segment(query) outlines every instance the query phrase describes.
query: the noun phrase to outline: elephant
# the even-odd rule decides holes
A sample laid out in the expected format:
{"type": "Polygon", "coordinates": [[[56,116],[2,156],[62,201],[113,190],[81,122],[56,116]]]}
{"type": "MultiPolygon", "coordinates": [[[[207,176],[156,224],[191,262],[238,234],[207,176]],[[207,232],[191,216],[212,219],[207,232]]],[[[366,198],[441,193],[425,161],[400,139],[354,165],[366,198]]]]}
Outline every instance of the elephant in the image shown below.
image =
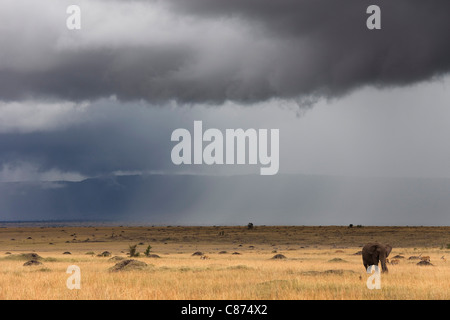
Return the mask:
{"type": "Polygon", "coordinates": [[[389,272],[386,263],[386,259],[389,255],[393,248],[388,244],[384,245],[379,243],[368,243],[363,247],[362,254],[363,264],[367,271],[368,266],[374,265],[378,266],[379,261],[381,261],[382,272],[389,272]]]}

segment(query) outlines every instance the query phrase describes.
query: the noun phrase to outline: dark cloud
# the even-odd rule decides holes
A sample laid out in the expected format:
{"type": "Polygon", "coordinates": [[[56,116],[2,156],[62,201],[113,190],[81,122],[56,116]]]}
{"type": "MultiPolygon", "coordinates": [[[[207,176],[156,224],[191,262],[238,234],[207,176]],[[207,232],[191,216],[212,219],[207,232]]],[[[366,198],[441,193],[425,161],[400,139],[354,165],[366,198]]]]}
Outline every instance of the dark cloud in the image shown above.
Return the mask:
{"type": "Polygon", "coordinates": [[[280,59],[279,70],[283,70],[282,78],[287,86],[293,80],[292,86],[298,88],[281,93],[291,95],[307,93],[323,88],[333,93],[344,91],[364,84],[381,85],[400,85],[428,79],[432,76],[447,73],[450,69],[450,44],[448,40],[450,2],[436,0],[429,1],[411,0],[401,0],[397,1],[379,0],[375,1],[361,0],[332,1],[326,0],[303,1],[291,0],[274,1],[266,0],[228,1],[210,0],[169,0],[173,5],[173,9],[202,17],[206,16],[211,17],[236,16],[252,22],[258,27],[262,28],[268,37],[289,40],[285,47],[280,48],[279,54],[288,60],[280,59]],[[372,3],[381,7],[382,29],[371,31],[366,28],[366,21],[369,16],[365,11],[372,3]],[[300,45],[306,43],[306,49],[300,45]]]}
{"type": "MultiPolygon", "coordinates": [[[[40,96],[49,96],[73,100],[93,99],[113,95],[123,100],[144,99],[152,103],[162,103],[171,99],[183,103],[221,103],[227,100],[249,103],[276,98],[298,98],[302,96],[315,95],[332,97],[341,95],[365,85],[383,86],[400,86],[428,80],[450,71],[450,43],[448,39],[450,2],[437,0],[422,1],[418,0],[375,1],[357,0],[336,1],[326,0],[303,1],[291,0],[169,0],[161,2],[114,2],[114,5],[141,6],[140,11],[150,10],[152,5],[160,6],[160,16],[166,15],[169,25],[177,25],[181,19],[191,19],[167,33],[157,23],[153,29],[151,19],[141,27],[123,25],[119,35],[101,24],[119,24],[131,21],[123,16],[110,15],[118,21],[109,21],[107,13],[95,24],[95,15],[102,11],[91,9],[90,5],[104,8],[108,2],[96,1],[85,3],[82,12],[85,21],[79,34],[67,34],[67,30],[53,29],[43,42],[33,41],[26,47],[27,65],[36,51],[36,67],[22,67],[19,54],[14,63],[3,62],[0,72],[0,96],[4,101],[40,96]],[[382,12],[382,29],[371,31],[366,28],[366,8],[372,4],[380,5],[382,12]],[[70,45],[63,50],[53,50],[63,36],[71,39],[70,45]],[[104,42],[85,41],[102,29],[104,42]],[[39,56],[48,57],[44,64],[39,62],[39,56]],[[155,35],[163,37],[154,42],[155,35]]],[[[20,38],[20,45],[27,44],[26,37],[17,36],[29,29],[15,30],[7,25],[2,33],[5,53],[23,50],[15,41],[20,38]]]]}
{"type": "Polygon", "coordinates": [[[79,101],[115,95],[125,100],[157,98],[158,101],[168,100],[176,96],[169,86],[163,91],[158,79],[161,75],[179,67],[184,64],[189,57],[189,51],[185,48],[174,48],[170,49],[164,48],[147,49],[126,47],[112,50],[101,50],[97,51],[89,50],[74,53],[70,52],[64,53],[59,64],[40,71],[30,72],[18,72],[14,70],[8,70],[0,71],[0,96],[4,99],[11,100],[19,98],[33,98],[33,96],[42,96],[67,99],[74,101],[79,101]]]}
{"type": "MultiPolygon", "coordinates": [[[[25,132],[15,131],[0,134],[0,168],[7,168],[12,171],[19,171],[30,166],[38,172],[47,172],[53,170],[63,173],[70,172],[76,172],[88,177],[109,174],[118,171],[140,171],[163,170],[171,167],[170,156],[170,134],[173,129],[168,125],[165,114],[145,107],[143,113],[138,105],[120,107],[110,102],[101,102],[85,111],[86,115],[79,116],[89,119],[82,122],[71,123],[51,130],[43,128],[25,132]]],[[[67,116],[76,117],[74,113],[67,116]]]]}

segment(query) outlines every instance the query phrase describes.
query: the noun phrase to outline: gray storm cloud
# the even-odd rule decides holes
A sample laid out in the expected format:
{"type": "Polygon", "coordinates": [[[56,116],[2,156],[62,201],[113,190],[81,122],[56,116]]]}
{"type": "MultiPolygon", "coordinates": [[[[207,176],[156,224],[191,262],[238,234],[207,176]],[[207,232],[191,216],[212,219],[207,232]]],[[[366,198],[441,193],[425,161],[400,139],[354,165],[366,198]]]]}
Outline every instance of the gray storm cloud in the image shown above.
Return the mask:
{"type": "Polygon", "coordinates": [[[203,103],[220,104],[228,100],[244,103],[254,103],[274,98],[297,99],[307,96],[340,96],[363,86],[401,86],[432,79],[450,71],[450,43],[448,39],[450,2],[435,0],[366,1],[362,0],[330,1],[208,0],[128,1],[78,1],[82,14],[82,30],[68,31],[65,25],[67,1],[3,1],[0,17],[3,26],[0,30],[0,96],[2,100],[15,100],[45,97],[76,101],[96,99],[113,95],[122,100],[143,99],[153,104],[175,101],[181,104],[203,103]],[[367,8],[371,3],[381,6],[382,29],[370,31],[366,28],[367,8]]]}
{"type": "Polygon", "coordinates": [[[450,42],[448,37],[450,4],[448,0],[150,0],[1,0],[0,5],[0,220],[67,219],[132,219],[176,223],[200,223],[333,224],[448,224],[450,161],[449,135],[450,42]],[[280,173],[275,176],[259,176],[259,166],[175,166],[171,160],[171,134],[176,127],[192,130],[194,120],[203,120],[205,128],[251,128],[280,129],[280,173]],[[373,4],[381,6],[382,29],[371,31],[366,28],[367,7],[373,4]],[[68,30],[66,7],[77,3],[81,8],[81,30],[68,30]]]}

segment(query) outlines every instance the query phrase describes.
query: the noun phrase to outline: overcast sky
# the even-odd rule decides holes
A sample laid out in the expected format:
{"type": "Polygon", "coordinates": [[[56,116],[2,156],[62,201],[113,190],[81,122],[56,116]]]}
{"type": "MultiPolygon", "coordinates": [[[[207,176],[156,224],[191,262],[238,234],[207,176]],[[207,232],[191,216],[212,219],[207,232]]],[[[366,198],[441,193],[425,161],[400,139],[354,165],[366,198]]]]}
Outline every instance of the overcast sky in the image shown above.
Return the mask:
{"type": "Polygon", "coordinates": [[[204,128],[263,128],[280,130],[280,174],[287,173],[351,176],[450,178],[450,80],[449,1],[427,0],[366,1],[362,0],[333,1],[329,0],[262,0],[66,1],[3,0],[0,5],[0,181],[80,181],[86,178],[113,174],[174,173],[230,174],[259,172],[259,166],[174,166],[170,157],[172,131],[177,128],[193,129],[193,120],[202,120],[204,128]],[[381,7],[382,30],[367,30],[367,7],[374,2],[381,7]],[[66,7],[77,3],[81,9],[81,30],[68,30],[66,7]]]}

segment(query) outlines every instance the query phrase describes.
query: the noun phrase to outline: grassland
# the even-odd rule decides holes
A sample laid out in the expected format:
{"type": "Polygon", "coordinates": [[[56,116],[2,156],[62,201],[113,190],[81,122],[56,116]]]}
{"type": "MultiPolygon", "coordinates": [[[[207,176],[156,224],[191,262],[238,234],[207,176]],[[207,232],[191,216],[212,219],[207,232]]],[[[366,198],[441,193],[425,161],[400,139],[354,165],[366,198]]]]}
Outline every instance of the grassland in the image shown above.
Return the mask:
{"type": "Polygon", "coordinates": [[[0,299],[187,299],[378,299],[450,299],[450,263],[440,257],[450,258],[450,227],[366,227],[314,226],[257,226],[252,230],[236,226],[200,227],[143,227],[109,226],[69,227],[9,227],[0,229],[0,299]],[[389,265],[389,273],[381,276],[381,290],[369,290],[366,285],[367,278],[359,252],[365,243],[374,241],[389,243],[394,247],[391,257],[401,254],[398,265],[389,265]],[[145,262],[148,266],[141,270],[114,272],[108,270],[118,262],[109,259],[115,256],[127,258],[128,246],[136,244],[140,256],[134,259],[145,262]],[[66,270],[69,265],[78,265],[81,270],[81,289],[69,290],[66,286],[67,275],[66,270]],[[33,252],[39,254],[41,265],[33,266],[22,266],[26,260],[19,254],[33,252]],[[433,266],[417,266],[417,260],[408,260],[408,256],[429,255],[433,266]],[[151,253],[156,254],[161,258],[145,257],[142,252],[151,244],[151,253]],[[112,257],[100,257],[96,255],[108,250],[112,257]],[[275,254],[283,254],[286,259],[272,259],[275,254]],[[192,254],[200,250],[207,259],[192,254]]]}

